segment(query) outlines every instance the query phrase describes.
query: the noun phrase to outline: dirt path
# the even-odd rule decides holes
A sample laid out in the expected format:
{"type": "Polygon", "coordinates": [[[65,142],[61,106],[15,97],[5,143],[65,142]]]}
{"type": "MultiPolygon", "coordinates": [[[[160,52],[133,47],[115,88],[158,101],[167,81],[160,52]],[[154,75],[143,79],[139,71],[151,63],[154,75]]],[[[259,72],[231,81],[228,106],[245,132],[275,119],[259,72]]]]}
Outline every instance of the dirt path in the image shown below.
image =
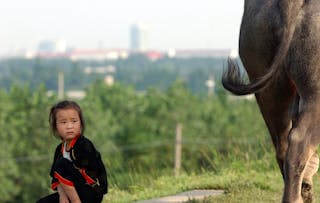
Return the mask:
{"type": "Polygon", "coordinates": [[[199,200],[209,196],[218,195],[224,194],[222,193],[225,191],[221,190],[191,190],[193,191],[189,191],[185,192],[170,196],[158,198],[156,199],[147,200],[136,202],[137,203],[180,203],[185,202],[189,200],[199,200]]]}

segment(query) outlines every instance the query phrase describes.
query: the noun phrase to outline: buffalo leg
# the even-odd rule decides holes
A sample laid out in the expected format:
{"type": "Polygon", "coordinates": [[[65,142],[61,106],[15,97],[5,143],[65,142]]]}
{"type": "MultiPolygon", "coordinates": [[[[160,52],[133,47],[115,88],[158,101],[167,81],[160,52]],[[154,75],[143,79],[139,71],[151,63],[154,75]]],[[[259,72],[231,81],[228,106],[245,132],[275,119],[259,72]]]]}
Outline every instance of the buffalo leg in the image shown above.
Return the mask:
{"type": "Polygon", "coordinates": [[[301,111],[297,121],[295,125],[290,132],[286,159],[285,162],[284,172],[285,176],[285,187],[283,199],[283,203],[302,203],[303,199],[307,202],[312,202],[313,198],[312,191],[312,177],[318,169],[319,162],[318,157],[316,153],[316,149],[319,143],[319,139],[318,137],[320,128],[318,127],[318,123],[320,116],[320,112],[317,108],[316,101],[305,102],[308,103],[308,108],[301,111]]]}
{"type": "Polygon", "coordinates": [[[284,167],[283,169],[288,143],[288,135],[292,126],[292,108],[294,108],[294,104],[295,92],[294,88],[289,89],[286,87],[290,86],[290,81],[287,79],[278,82],[276,87],[271,87],[260,93],[256,94],[257,101],[266,124],[270,133],[275,149],[277,162],[281,171],[281,172],[284,177],[284,167]]]}

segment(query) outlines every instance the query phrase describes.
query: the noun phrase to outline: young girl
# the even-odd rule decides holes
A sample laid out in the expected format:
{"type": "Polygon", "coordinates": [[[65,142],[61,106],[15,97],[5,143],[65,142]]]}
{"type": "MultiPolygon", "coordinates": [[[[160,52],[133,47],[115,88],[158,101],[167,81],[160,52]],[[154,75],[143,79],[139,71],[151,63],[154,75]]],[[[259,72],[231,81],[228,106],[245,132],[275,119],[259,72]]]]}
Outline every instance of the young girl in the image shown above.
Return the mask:
{"type": "Polygon", "coordinates": [[[61,139],[62,143],[59,144],[56,149],[50,174],[52,178],[52,189],[57,191],[57,192],[41,199],[36,203],[102,203],[103,195],[107,193],[107,177],[105,168],[101,160],[100,153],[95,148],[91,141],[84,136],[85,124],[82,112],[80,107],[75,101],[62,101],[53,106],[50,111],[49,118],[50,127],[55,136],[61,139]]]}

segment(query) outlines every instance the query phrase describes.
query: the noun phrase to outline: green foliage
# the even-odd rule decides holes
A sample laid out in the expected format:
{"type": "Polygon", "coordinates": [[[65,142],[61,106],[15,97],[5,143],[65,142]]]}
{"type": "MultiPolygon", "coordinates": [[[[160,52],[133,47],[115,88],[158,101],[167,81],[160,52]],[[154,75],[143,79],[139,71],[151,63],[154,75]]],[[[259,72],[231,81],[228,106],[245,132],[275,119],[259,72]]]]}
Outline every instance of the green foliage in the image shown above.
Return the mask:
{"type": "Polygon", "coordinates": [[[0,91],[1,100],[0,101],[0,112],[1,110],[0,119],[0,128],[2,131],[0,135],[2,142],[0,142],[0,149],[1,147],[0,154],[1,159],[0,166],[0,178],[7,181],[2,181],[3,188],[0,191],[0,202],[4,202],[9,200],[20,192],[20,187],[14,190],[15,186],[15,182],[19,179],[19,172],[18,167],[15,162],[15,161],[11,159],[11,153],[14,149],[16,144],[13,140],[13,136],[11,133],[11,128],[9,128],[8,122],[10,122],[10,112],[9,108],[13,106],[9,97],[4,91],[0,91]]]}
{"type": "Polygon", "coordinates": [[[48,145],[48,134],[47,115],[49,100],[50,98],[46,96],[46,90],[41,86],[36,92],[32,93],[28,87],[22,88],[13,86],[8,93],[2,92],[0,125],[1,129],[1,154],[2,159],[0,169],[0,176],[3,177],[3,188],[1,191],[0,202],[5,202],[12,200],[19,202],[26,202],[37,195],[36,191],[47,191],[44,186],[48,183],[38,174],[44,174],[48,172],[48,150],[52,149],[53,145],[48,145]],[[39,161],[44,158],[45,161],[36,163],[38,167],[34,167],[34,161],[39,161]],[[32,187],[29,186],[34,182],[38,182],[32,187]]]}
{"type": "MultiPolygon", "coordinates": [[[[101,152],[109,174],[111,190],[116,189],[136,192],[135,188],[144,183],[150,183],[153,178],[168,174],[173,174],[175,130],[177,124],[182,123],[182,173],[189,174],[198,174],[204,171],[210,171],[214,174],[222,173],[227,167],[238,167],[240,171],[239,163],[249,163],[253,161],[258,164],[249,166],[259,170],[276,169],[276,163],[268,161],[273,159],[273,149],[255,101],[239,100],[234,101],[229,99],[227,95],[220,90],[212,97],[206,97],[195,94],[189,89],[186,80],[178,78],[165,92],[157,88],[148,88],[145,92],[137,91],[134,87],[117,83],[112,86],[107,86],[101,81],[97,81],[86,88],[86,98],[78,101],[82,107],[87,125],[85,134],[92,140],[101,152]]],[[[50,134],[48,124],[48,114],[50,106],[58,100],[55,96],[51,97],[47,96],[45,87],[41,86],[34,90],[30,87],[13,86],[7,91],[0,91],[0,126],[2,130],[0,136],[3,141],[0,145],[1,149],[0,177],[6,180],[0,193],[0,202],[33,202],[38,198],[49,193],[50,179],[49,172],[54,149],[59,141],[50,134]]]]}
{"type": "Polygon", "coordinates": [[[57,91],[58,87],[57,83],[58,77],[58,72],[64,72],[65,84],[66,89],[71,90],[84,89],[91,85],[95,80],[104,80],[105,74],[94,73],[86,74],[84,70],[88,67],[102,67],[115,66],[116,73],[107,73],[113,75],[116,81],[124,85],[132,85],[136,91],[144,91],[150,87],[155,87],[164,91],[176,81],[176,78],[180,78],[185,82],[187,87],[194,93],[201,95],[206,94],[207,90],[205,83],[209,76],[219,81],[221,77],[221,72],[225,58],[196,58],[174,59],[166,58],[156,61],[152,61],[141,55],[134,55],[125,60],[122,59],[114,61],[73,61],[65,58],[49,59],[40,58],[30,59],[20,59],[16,58],[3,60],[0,60],[0,88],[8,90],[14,83],[20,86],[29,85],[32,90],[36,90],[39,85],[44,85],[49,90],[57,91]]]}

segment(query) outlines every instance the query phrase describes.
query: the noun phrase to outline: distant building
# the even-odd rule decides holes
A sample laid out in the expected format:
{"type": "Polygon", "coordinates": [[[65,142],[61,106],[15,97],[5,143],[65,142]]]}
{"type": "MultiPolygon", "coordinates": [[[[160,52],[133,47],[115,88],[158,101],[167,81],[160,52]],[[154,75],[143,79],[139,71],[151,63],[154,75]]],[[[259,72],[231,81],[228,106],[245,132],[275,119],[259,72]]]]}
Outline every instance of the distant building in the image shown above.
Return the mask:
{"type": "Polygon", "coordinates": [[[85,98],[86,94],[86,92],[81,90],[71,90],[66,92],[66,97],[72,99],[81,99],[85,98]]]}
{"type": "Polygon", "coordinates": [[[47,40],[45,41],[41,41],[38,46],[38,52],[53,52],[54,50],[54,42],[52,41],[47,40]]]}
{"type": "Polygon", "coordinates": [[[108,86],[112,86],[114,83],[114,76],[110,75],[106,75],[104,79],[105,84],[108,86]]]}
{"type": "Polygon", "coordinates": [[[143,52],[147,50],[148,34],[148,27],[142,23],[140,22],[139,22],[132,25],[130,31],[130,43],[131,43],[130,47],[131,51],[136,52],[143,52]]]}
{"type": "Polygon", "coordinates": [[[38,46],[38,52],[41,53],[65,53],[67,49],[66,43],[64,39],[59,39],[55,40],[45,40],[40,42],[38,46]]]}
{"type": "Polygon", "coordinates": [[[116,67],[112,65],[109,65],[105,67],[101,66],[97,67],[91,67],[89,66],[84,68],[84,73],[87,74],[93,74],[91,73],[100,74],[114,74],[116,71],[116,67]]]}
{"type": "Polygon", "coordinates": [[[107,60],[111,60],[124,59],[128,58],[129,53],[128,52],[127,50],[119,49],[77,49],[70,52],[68,57],[72,60],[76,61],[77,60],[96,60],[100,61],[107,60]]]}
{"type": "Polygon", "coordinates": [[[165,55],[163,52],[159,51],[148,51],[144,52],[144,55],[150,60],[155,61],[160,59],[164,57],[165,55]]]}
{"type": "Polygon", "coordinates": [[[38,47],[37,52],[33,53],[32,55],[28,54],[28,56],[26,53],[26,58],[40,57],[43,58],[64,58],[68,57],[67,54],[67,47],[66,43],[64,39],[58,39],[56,40],[44,40],[39,43],[38,47]]]}
{"type": "Polygon", "coordinates": [[[235,53],[234,50],[228,49],[170,49],[168,52],[168,56],[171,58],[193,58],[191,57],[200,58],[205,58],[224,57],[234,57],[235,53]]]}

